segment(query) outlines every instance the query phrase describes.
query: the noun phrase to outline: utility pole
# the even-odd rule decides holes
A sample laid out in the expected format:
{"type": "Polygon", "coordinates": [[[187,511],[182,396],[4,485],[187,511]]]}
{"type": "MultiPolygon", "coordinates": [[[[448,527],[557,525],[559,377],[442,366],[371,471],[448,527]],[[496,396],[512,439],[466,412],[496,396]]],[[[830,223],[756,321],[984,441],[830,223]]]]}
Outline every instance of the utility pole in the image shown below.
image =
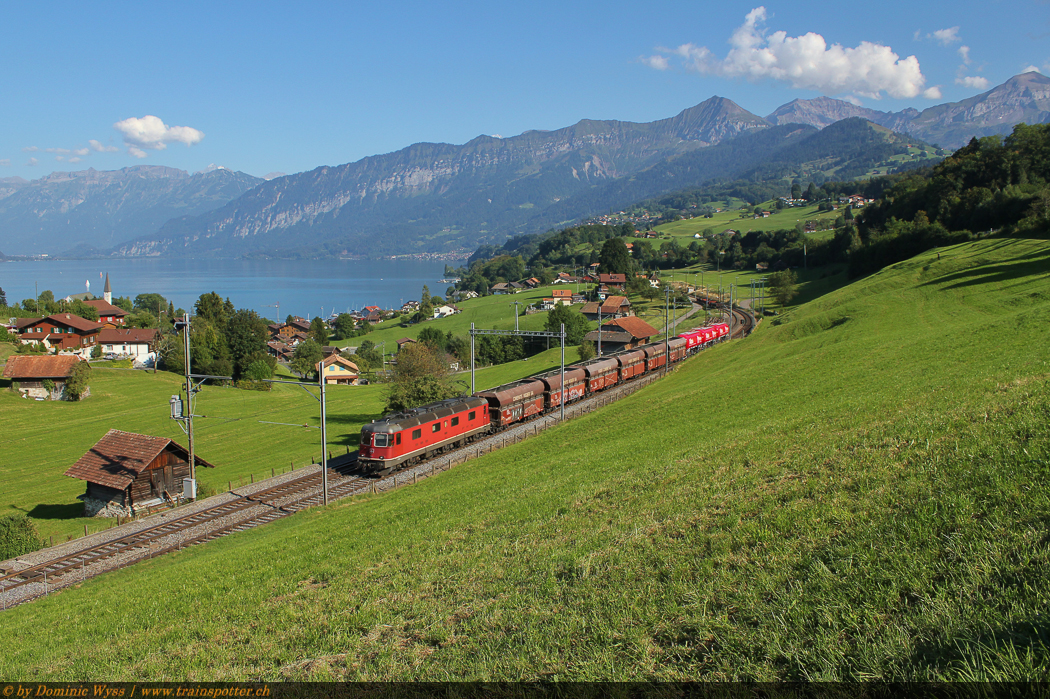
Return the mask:
{"type": "Polygon", "coordinates": [[[326,410],[325,389],[326,381],[324,375],[324,358],[322,358],[319,365],[318,376],[320,397],[321,435],[321,456],[323,499],[323,505],[328,506],[327,452],[326,427],[326,410]]]}
{"type": "Polygon", "coordinates": [[[515,301],[508,305],[515,305],[515,332],[519,331],[519,317],[518,306],[523,305],[522,302],[515,301]]]}
{"type": "Polygon", "coordinates": [[[190,337],[190,317],[187,311],[181,324],[184,336],[184,356],[185,384],[187,395],[187,413],[185,417],[187,426],[190,476],[193,499],[195,499],[196,492],[195,459],[193,424],[193,399],[194,389],[191,378],[190,337]]]}
{"type": "Polygon", "coordinates": [[[668,309],[669,287],[665,285],[665,354],[664,373],[666,373],[670,362],[669,349],[668,309]]]}
{"type": "Polygon", "coordinates": [[[598,346],[597,350],[598,354],[598,358],[602,356],[602,307],[603,301],[599,298],[598,305],[598,320],[599,324],[598,331],[598,346]]]}

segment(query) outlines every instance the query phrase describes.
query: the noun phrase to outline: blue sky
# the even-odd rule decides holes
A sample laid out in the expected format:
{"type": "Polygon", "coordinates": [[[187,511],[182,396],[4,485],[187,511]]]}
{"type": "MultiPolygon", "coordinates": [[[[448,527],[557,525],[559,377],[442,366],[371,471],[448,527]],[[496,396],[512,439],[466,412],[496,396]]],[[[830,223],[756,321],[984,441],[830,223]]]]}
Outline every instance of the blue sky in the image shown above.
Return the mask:
{"type": "Polygon", "coordinates": [[[56,170],[113,169],[138,164],[166,165],[195,172],[214,163],[259,176],[275,171],[290,173],[349,162],[423,141],[463,143],[480,134],[511,136],[530,129],[557,129],[585,118],[648,121],[669,117],[714,95],[727,97],[762,117],[789,100],[827,94],[888,112],[974,96],[1032,67],[1050,75],[1050,0],[976,3],[704,2],[363,3],[194,3],[5,3],[0,84],[0,177],[35,179],[56,170]]]}

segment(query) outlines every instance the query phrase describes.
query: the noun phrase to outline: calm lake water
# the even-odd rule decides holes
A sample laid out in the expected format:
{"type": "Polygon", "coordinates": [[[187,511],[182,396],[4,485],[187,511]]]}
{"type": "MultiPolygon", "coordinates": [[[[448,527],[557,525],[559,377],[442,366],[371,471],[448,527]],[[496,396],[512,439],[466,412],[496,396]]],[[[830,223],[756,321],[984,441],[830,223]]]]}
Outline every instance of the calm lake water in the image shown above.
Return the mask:
{"type": "Polygon", "coordinates": [[[251,309],[272,320],[293,314],[309,318],[374,305],[384,308],[400,307],[406,300],[419,299],[424,283],[433,294],[444,295],[448,285],[439,282],[444,276],[444,261],[400,260],[355,261],[344,260],[286,261],[151,259],[134,259],[0,262],[0,285],[11,304],[36,295],[35,288],[52,290],[56,299],[87,290],[101,298],[106,274],[109,273],[113,295],[132,298],[141,293],[159,293],[179,307],[189,310],[201,294],[214,291],[224,298],[229,298],[235,307],[251,309]]]}

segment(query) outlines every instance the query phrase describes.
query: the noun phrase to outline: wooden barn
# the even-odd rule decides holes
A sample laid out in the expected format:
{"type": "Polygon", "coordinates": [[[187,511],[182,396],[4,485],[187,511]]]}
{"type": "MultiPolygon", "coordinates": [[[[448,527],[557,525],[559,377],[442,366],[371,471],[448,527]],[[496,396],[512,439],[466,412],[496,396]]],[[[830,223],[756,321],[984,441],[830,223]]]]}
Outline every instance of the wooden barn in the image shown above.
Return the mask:
{"type": "MultiPolygon", "coordinates": [[[[182,480],[189,477],[188,450],[167,438],[142,435],[112,429],[68,470],[65,475],[87,481],[87,491],[78,498],[84,501],[85,516],[111,517],[116,516],[130,516],[166,502],[175,501],[183,492],[182,480]]],[[[215,467],[197,455],[195,459],[198,467],[215,467]]]]}

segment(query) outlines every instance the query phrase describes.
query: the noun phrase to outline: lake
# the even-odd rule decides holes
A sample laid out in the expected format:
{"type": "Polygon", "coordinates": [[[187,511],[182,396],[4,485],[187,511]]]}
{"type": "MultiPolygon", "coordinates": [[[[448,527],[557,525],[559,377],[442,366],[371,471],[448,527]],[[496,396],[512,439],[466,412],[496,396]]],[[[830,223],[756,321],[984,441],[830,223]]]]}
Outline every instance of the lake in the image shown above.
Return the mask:
{"type": "Polygon", "coordinates": [[[126,296],[132,299],[140,293],[159,293],[179,308],[190,310],[200,295],[213,291],[232,302],[235,307],[254,310],[266,318],[283,320],[289,314],[310,318],[375,305],[384,308],[399,308],[406,301],[420,298],[423,284],[427,284],[431,293],[443,296],[448,286],[439,282],[444,276],[445,262],[413,259],[288,261],[284,260],[209,260],[133,258],[129,259],[0,262],[0,284],[10,305],[48,289],[58,298],[88,290],[101,299],[107,272],[114,297],[126,296]]]}

